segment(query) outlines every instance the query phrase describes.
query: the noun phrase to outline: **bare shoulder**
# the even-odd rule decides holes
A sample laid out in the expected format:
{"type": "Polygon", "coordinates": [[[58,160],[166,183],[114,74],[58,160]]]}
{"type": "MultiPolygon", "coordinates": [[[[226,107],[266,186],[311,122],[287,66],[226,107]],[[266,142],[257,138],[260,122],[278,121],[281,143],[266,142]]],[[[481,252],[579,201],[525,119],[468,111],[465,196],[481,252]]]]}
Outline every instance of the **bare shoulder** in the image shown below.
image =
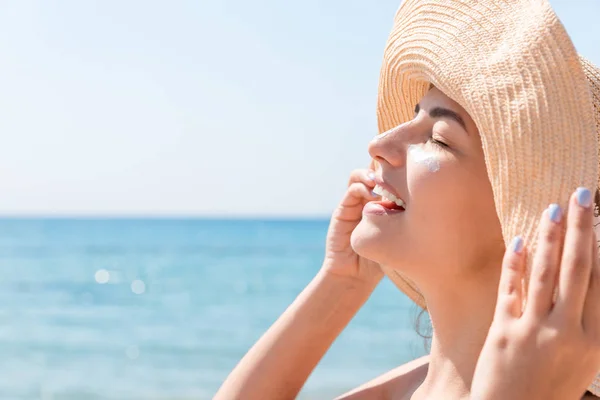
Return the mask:
{"type": "Polygon", "coordinates": [[[391,399],[395,393],[404,393],[416,389],[424,379],[426,375],[429,361],[429,355],[411,361],[388,372],[340,396],[335,400],[356,400],[391,399]]]}

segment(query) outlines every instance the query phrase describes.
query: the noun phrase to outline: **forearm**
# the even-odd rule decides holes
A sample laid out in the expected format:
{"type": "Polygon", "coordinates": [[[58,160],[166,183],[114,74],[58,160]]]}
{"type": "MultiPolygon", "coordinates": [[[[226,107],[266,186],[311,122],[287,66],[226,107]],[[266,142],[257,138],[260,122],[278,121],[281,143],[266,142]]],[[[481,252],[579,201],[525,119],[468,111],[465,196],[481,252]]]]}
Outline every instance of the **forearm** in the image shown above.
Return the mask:
{"type": "Polygon", "coordinates": [[[290,399],[295,398],[310,374],[333,342],[369,297],[373,288],[355,279],[338,277],[320,272],[309,284],[289,307],[249,351],[230,374],[216,395],[215,399],[290,399]]]}

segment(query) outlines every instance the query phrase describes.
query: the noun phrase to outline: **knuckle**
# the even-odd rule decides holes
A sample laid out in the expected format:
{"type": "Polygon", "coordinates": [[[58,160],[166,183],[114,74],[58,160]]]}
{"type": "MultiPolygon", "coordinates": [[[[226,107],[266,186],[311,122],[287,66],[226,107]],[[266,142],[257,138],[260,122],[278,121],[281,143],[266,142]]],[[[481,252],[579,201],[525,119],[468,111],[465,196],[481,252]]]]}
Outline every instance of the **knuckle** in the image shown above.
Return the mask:
{"type": "Polygon", "coordinates": [[[363,197],[367,196],[368,192],[366,188],[363,184],[356,182],[351,185],[350,184],[349,191],[356,197],[363,197]]]}
{"type": "Polygon", "coordinates": [[[351,182],[349,185],[347,190],[352,193],[356,192],[360,188],[359,184],[355,182],[351,182]]]}
{"type": "Polygon", "coordinates": [[[520,297],[516,292],[511,294],[500,294],[498,297],[496,306],[495,311],[496,318],[506,318],[507,315],[511,315],[514,311],[516,306],[520,304],[519,301],[520,297]]]}
{"type": "Polygon", "coordinates": [[[359,180],[363,172],[363,170],[359,169],[354,169],[350,174],[349,181],[349,185],[358,180],[359,180]]]}
{"type": "Polygon", "coordinates": [[[509,347],[510,339],[510,338],[507,334],[503,333],[498,335],[494,336],[493,344],[495,348],[503,350],[509,347]]]}
{"type": "Polygon", "coordinates": [[[347,193],[352,199],[356,200],[356,198],[362,197],[361,193],[360,192],[360,186],[359,186],[356,184],[352,184],[348,187],[347,192],[347,193]]]}
{"type": "Polygon", "coordinates": [[[505,269],[513,276],[512,274],[519,274],[521,270],[521,264],[520,260],[516,257],[514,255],[511,250],[508,256],[505,260],[505,269]]]}
{"type": "Polygon", "coordinates": [[[546,341],[553,343],[562,343],[567,335],[567,330],[563,329],[557,329],[559,328],[552,326],[548,326],[550,327],[546,327],[543,331],[543,339],[546,341]]]}
{"type": "Polygon", "coordinates": [[[567,339],[578,333],[581,329],[582,325],[581,318],[580,314],[576,313],[569,309],[570,310],[564,310],[559,313],[552,316],[548,324],[549,328],[553,330],[556,336],[563,339],[567,339]]]}
{"type": "Polygon", "coordinates": [[[370,198],[370,191],[366,188],[368,187],[362,186],[360,190],[360,194],[365,200],[369,200],[370,198]]]}
{"type": "Polygon", "coordinates": [[[546,261],[535,267],[532,277],[536,283],[540,283],[533,290],[533,295],[539,294],[541,287],[539,286],[547,285],[554,282],[554,273],[553,275],[554,270],[551,265],[549,260],[546,261]]]}
{"type": "Polygon", "coordinates": [[[552,244],[557,242],[561,239],[561,235],[560,231],[557,226],[550,226],[545,229],[544,229],[540,232],[542,241],[548,243],[552,243],[552,244]]]}
{"type": "Polygon", "coordinates": [[[517,333],[515,334],[521,342],[529,342],[537,337],[542,326],[542,322],[537,318],[527,318],[522,321],[522,325],[519,328],[517,333]]]}
{"type": "Polygon", "coordinates": [[[527,343],[535,345],[537,348],[549,350],[558,348],[563,349],[570,347],[570,343],[572,342],[570,332],[564,329],[560,329],[551,325],[547,324],[542,321],[538,321],[534,324],[530,324],[527,332],[526,339],[527,343]]]}
{"type": "Polygon", "coordinates": [[[516,300],[520,291],[520,282],[516,279],[509,279],[504,282],[503,286],[503,290],[501,294],[503,300],[512,302],[516,300]]]}
{"type": "Polygon", "coordinates": [[[495,348],[500,349],[504,349],[508,348],[511,342],[514,341],[514,337],[509,330],[506,325],[502,325],[494,324],[490,330],[489,334],[489,338],[491,343],[495,348]]]}
{"type": "Polygon", "coordinates": [[[584,273],[590,273],[582,267],[586,261],[586,256],[579,250],[566,254],[563,266],[570,277],[577,279],[584,276],[584,273]]]}

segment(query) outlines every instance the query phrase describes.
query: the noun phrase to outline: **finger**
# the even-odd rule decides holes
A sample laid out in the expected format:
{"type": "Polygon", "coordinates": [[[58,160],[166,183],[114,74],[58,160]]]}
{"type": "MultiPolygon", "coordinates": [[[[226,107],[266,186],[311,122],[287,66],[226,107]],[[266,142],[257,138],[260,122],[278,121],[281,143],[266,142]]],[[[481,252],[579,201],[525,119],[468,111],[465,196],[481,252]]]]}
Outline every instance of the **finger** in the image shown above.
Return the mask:
{"type": "Polygon", "coordinates": [[[355,182],[350,185],[346,191],[340,203],[340,206],[336,209],[335,218],[346,221],[355,221],[361,218],[363,209],[366,202],[376,200],[379,196],[371,191],[372,190],[360,182],[355,182]]]}
{"type": "Polygon", "coordinates": [[[583,317],[583,321],[584,330],[594,338],[600,341],[600,307],[597,306],[600,304],[600,263],[598,259],[598,245],[596,233],[593,233],[592,238],[592,266],[588,288],[584,306],[583,317]]]}
{"type": "Polygon", "coordinates": [[[526,254],[523,241],[520,237],[515,237],[506,250],[503,261],[498,293],[498,297],[496,307],[496,318],[519,318],[521,315],[521,309],[523,293],[522,292],[522,280],[524,275],[526,254]]]}
{"type": "Polygon", "coordinates": [[[590,277],[591,267],[591,255],[590,248],[592,240],[593,226],[593,213],[591,192],[584,188],[579,188],[572,196],[569,203],[569,209],[567,219],[567,228],[559,275],[557,300],[554,308],[560,317],[581,322],[582,311],[590,277]]]}
{"type": "Polygon", "coordinates": [[[355,182],[350,185],[347,191],[349,197],[357,200],[362,203],[376,199],[379,195],[373,192],[370,187],[367,186],[361,182],[355,182]]]}
{"type": "Polygon", "coordinates": [[[525,313],[537,317],[542,317],[548,315],[552,307],[553,301],[553,297],[559,269],[563,238],[562,231],[563,227],[562,223],[563,215],[561,208],[556,204],[552,204],[543,212],[539,226],[538,241],[537,248],[533,260],[527,295],[527,303],[525,313]]]}
{"type": "Polygon", "coordinates": [[[357,169],[352,171],[348,184],[348,186],[356,182],[360,182],[370,188],[375,187],[375,182],[374,180],[375,176],[375,172],[370,169],[357,169]]]}

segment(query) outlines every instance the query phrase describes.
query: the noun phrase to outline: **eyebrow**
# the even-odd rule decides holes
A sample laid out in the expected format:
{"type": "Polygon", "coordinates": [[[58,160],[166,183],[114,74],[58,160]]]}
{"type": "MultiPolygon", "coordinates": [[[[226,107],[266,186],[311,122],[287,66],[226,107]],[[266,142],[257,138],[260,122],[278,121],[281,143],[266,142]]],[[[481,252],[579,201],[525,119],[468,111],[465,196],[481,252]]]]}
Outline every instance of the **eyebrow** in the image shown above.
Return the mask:
{"type": "MultiPolygon", "coordinates": [[[[464,130],[468,133],[467,129],[466,124],[460,115],[452,110],[440,107],[435,107],[428,113],[431,118],[449,118],[453,120],[462,126],[464,130]]],[[[418,103],[415,107],[415,114],[419,113],[420,109],[420,105],[418,103]]]]}

